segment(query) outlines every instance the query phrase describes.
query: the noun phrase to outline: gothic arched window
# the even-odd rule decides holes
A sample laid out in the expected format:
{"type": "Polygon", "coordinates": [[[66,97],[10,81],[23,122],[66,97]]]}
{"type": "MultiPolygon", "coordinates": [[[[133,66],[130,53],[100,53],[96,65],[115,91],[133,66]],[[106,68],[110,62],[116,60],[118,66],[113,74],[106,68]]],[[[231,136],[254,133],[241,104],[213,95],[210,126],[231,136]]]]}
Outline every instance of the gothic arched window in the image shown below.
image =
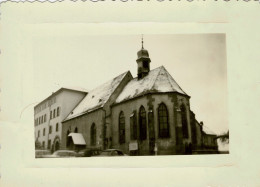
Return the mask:
{"type": "Polygon", "coordinates": [[[125,143],[125,120],[124,113],[121,111],[119,115],[119,142],[120,144],[125,143]]]}
{"type": "Polygon", "coordinates": [[[74,133],[78,133],[78,128],[76,127],[74,131],[74,133]]]}
{"type": "Polygon", "coordinates": [[[96,145],[96,127],[94,122],[91,127],[91,131],[90,129],[91,135],[90,133],[91,141],[91,145],[96,145]]]}
{"type": "Polygon", "coordinates": [[[146,120],[146,112],[144,107],[142,106],[141,105],[139,112],[139,134],[140,140],[145,140],[147,137],[146,120]]]}
{"type": "Polygon", "coordinates": [[[165,104],[161,103],[158,108],[158,117],[159,133],[159,137],[162,138],[168,138],[170,134],[169,135],[169,130],[168,113],[167,108],[165,104]]]}
{"type": "Polygon", "coordinates": [[[183,138],[188,138],[188,127],[187,118],[186,109],[184,105],[181,105],[180,110],[181,108],[181,114],[182,124],[183,138]]]}

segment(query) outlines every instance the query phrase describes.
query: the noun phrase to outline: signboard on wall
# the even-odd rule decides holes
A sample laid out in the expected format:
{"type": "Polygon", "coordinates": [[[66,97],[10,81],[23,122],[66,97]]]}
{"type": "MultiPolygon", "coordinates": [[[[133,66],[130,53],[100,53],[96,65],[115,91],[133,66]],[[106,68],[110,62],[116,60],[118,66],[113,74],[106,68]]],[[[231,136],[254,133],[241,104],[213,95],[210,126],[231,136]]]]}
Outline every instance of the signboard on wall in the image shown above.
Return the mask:
{"type": "Polygon", "coordinates": [[[138,143],[136,142],[133,142],[129,143],[129,151],[138,150],[138,143]]]}

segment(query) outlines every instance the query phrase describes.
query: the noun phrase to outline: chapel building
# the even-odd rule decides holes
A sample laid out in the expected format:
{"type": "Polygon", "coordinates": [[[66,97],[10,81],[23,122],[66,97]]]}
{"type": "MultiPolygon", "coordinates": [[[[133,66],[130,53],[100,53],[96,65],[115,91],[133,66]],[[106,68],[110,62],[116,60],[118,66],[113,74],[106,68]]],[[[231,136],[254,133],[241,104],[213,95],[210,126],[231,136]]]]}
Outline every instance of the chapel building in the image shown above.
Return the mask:
{"type": "Polygon", "coordinates": [[[182,89],[163,66],[150,70],[150,65],[151,61],[148,51],[142,47],[137,54],[137,77],[133,78],[130,71],[123,73],[111,80],[90,91],[62,122],[63,128],[62,132],[61,145],[62,149],[80,149],[84,147],[98,147],[103,150],[110,148],[116,148],[121,150],[130,155],[151,155],[190,154],[193,146],[192,143],[199,145],[201,138],[197,136],[197,133],[191,134],[198,131],[202,128],[194,123],[193,131],[191,125],[192,114],[190,108],[190,96],[186,93],[182,89]]]}

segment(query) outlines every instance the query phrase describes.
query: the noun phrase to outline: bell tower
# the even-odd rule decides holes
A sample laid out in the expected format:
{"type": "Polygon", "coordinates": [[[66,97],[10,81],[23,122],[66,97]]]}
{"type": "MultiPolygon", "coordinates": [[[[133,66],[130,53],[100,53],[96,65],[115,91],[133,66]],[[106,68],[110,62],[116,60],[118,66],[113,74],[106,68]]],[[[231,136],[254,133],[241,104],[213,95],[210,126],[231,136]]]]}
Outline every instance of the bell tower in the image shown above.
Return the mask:
{"type": "Polygon", "coordinates": [[[138,57],[136,61],[137,63],[137,70],[138,80],[143,78],[144,77],[149,73],[150,69],[150,64],[151,60],[150,60],[148,51],[145,48],[144,50],[143,43],[143,35],[142,37],[142,47],[140,51],[138,51],[137,55],[138,57]]]}

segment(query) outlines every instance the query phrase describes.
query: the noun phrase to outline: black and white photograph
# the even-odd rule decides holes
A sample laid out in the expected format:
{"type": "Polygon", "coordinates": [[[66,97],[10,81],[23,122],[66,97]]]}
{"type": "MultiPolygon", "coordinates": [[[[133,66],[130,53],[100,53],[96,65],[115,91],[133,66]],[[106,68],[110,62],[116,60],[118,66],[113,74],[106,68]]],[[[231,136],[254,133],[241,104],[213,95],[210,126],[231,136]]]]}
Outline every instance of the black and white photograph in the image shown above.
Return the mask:
{"type": "Polygon", "coordinates": [[[215,154],[228,153],[229,133],[227,119],[227,101],[226,50],[225,33],[213,34],[153,35],[94,35],[90,36],[45,38],[36,42],[34,48],[35,74],[34,84],[36,95],[34,110],[35,158],[125,156],[147,156],[201,154],[215,154]]]}
{"type": "Polygon", "coordinates": [[[259,110],[260,100],[259,47],[260,49],[259,1],[183,1],[161,1],[157,0],[143,1],[91,1],[42,1],[4,1],[0,2],[1,9],[0,20],[0,186],[57,187],[105,186],[164,187],[172,186],[183,187],[230,187],[259,186],[259,110]]]}

